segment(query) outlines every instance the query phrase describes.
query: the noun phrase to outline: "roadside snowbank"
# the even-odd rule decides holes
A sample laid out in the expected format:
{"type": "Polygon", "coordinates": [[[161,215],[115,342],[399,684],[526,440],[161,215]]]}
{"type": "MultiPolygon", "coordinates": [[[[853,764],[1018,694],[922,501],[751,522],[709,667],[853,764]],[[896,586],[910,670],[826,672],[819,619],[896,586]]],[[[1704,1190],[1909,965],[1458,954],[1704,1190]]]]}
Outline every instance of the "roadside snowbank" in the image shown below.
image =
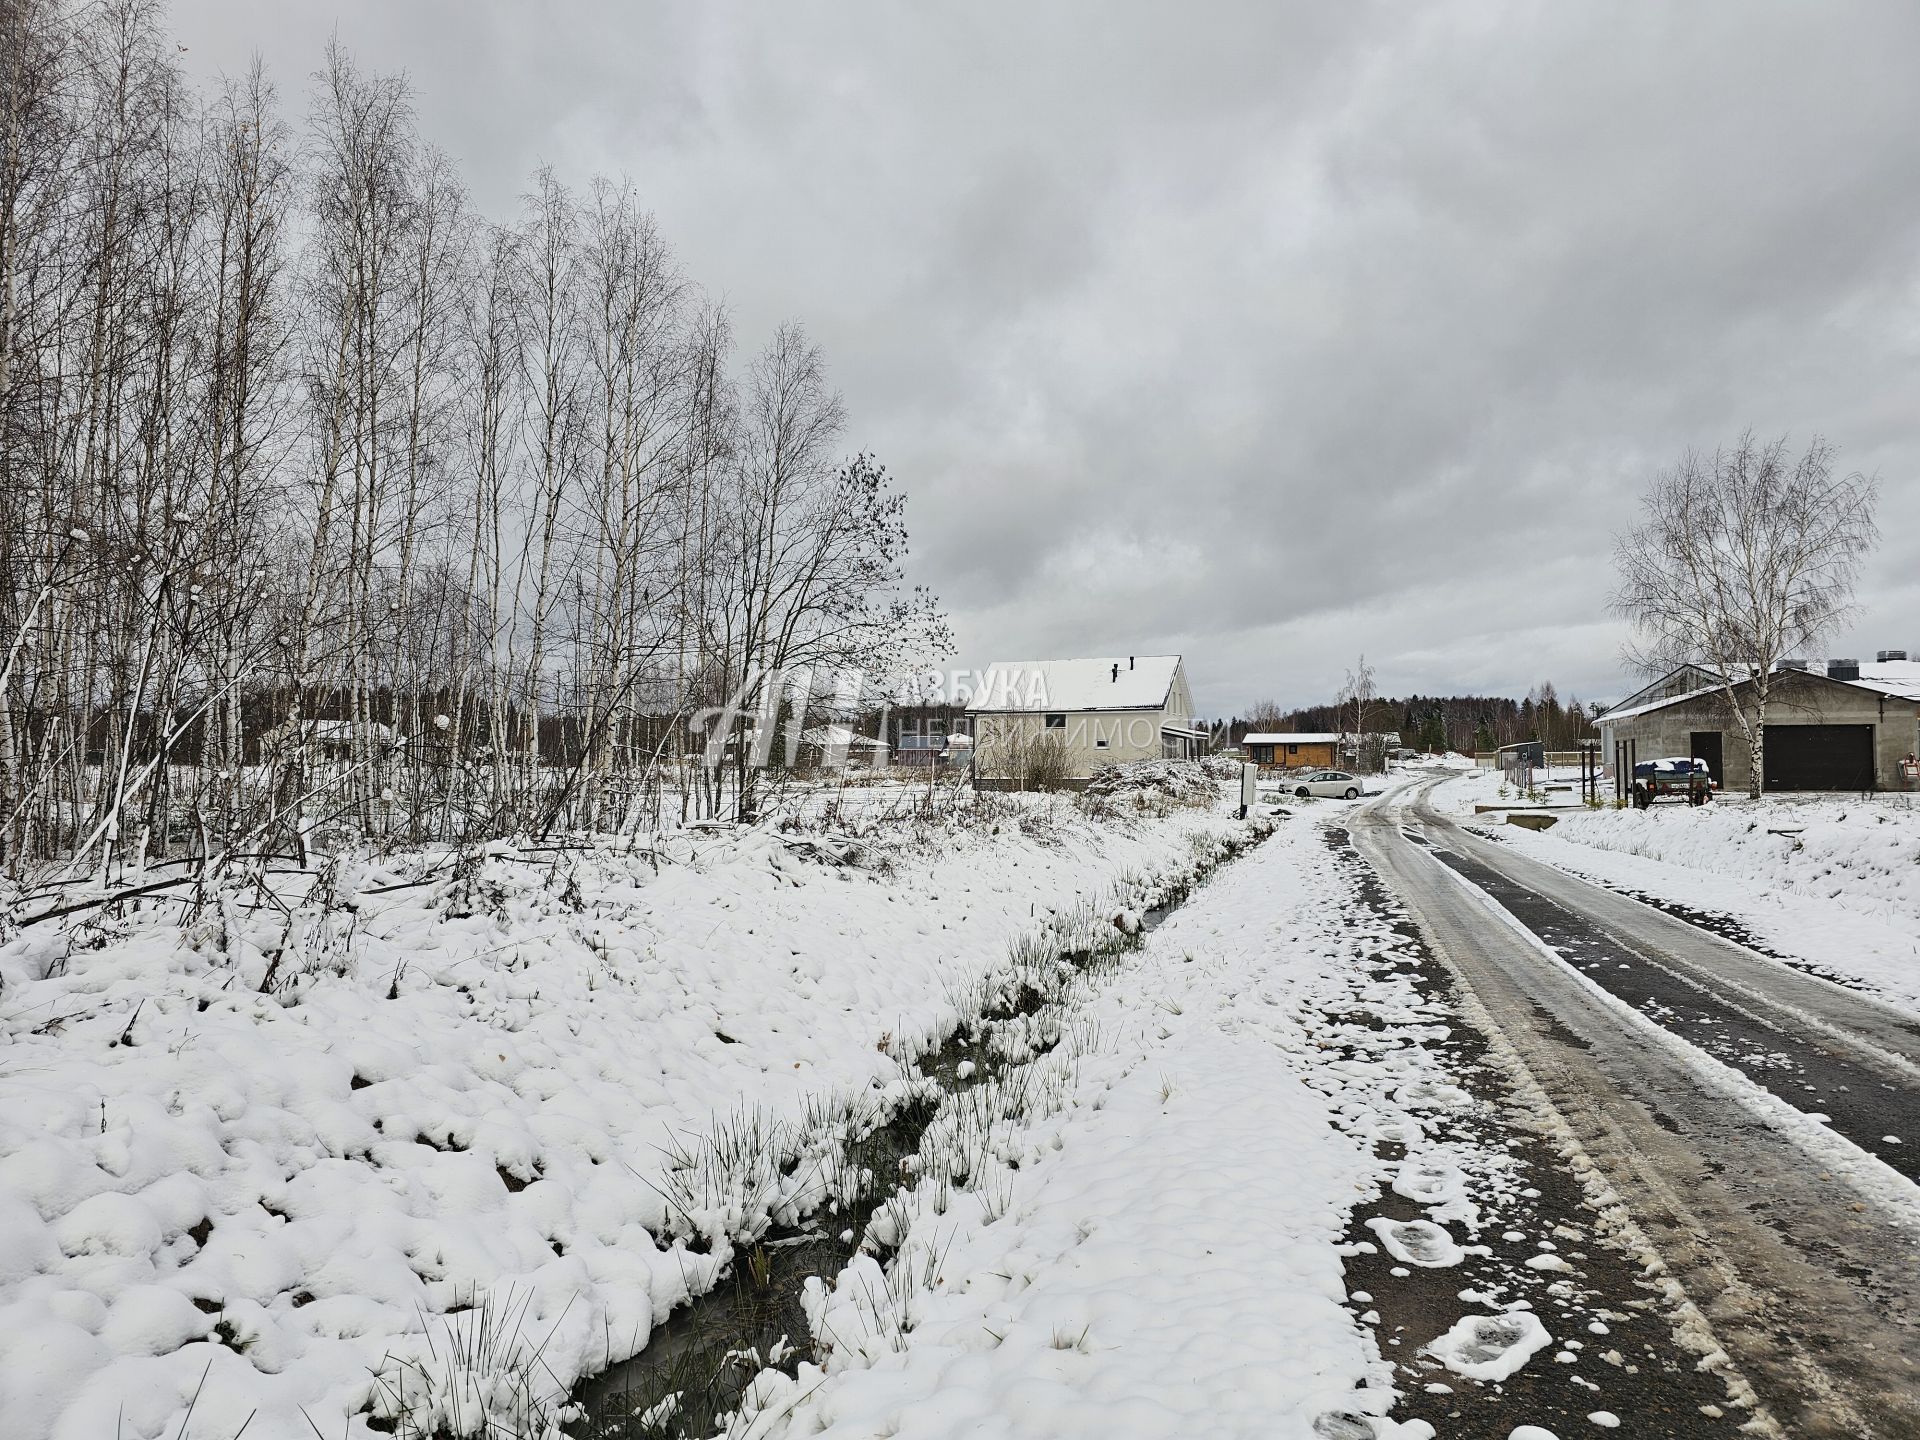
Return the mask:
{"type": "MultiPolygon", "coordinates": [[[[1546,833],[1484,822],[1481,828],[1527,855],[1585,879],[1735,920],[1761,946],[1920,1012],[1920,803],[1904,795],[1866,798],[1767,797],[1758,802],[1723,797],[1706,806],[1658,805],[1649,810],[1565,811],[1546,833]]],[[[1453,813],[1470,812],[1474,803],[1492,803],[1499,781],[1482,773],[1438,786],[1434,808],[1453,813]]]]}
{"type": "Polygon", "coordinates": [[[1477,767],[1470,763],[1464,767],[1451,767],[1461,772],[1431,790],[1430,800],[1435,808],[1445,813],[1471,815],[1475,805],[1506,806],[1522,810],[1536,807],[1550,798],[1556,806],[1572,807],[1580,804],[1578,794],[1579,770],[1571,767],[1544,767],[1534,772],[1536,798],[1531,799],[1508,782],[1502,771],[1477,767]],[[1547,785],[1569,787],[1563,790],[1545,791],[1547,785]]]}
{"type": "Polygon", "coordinates": [[[1661,805],[1649,810],[1605,810],[1565,816],[1554,829],[1556,838],[1603,850],[1639,856],[1690,869],[1755,880],[1781,892],[1837,902],[1920,931],[1920,809],[1903,796],[1880,796],[1867,799],[1766,798],[1758,802],[1719,800],[1704,806],[1661,805]]]}
{"type": "Polygon", "coordinates": [[[1153,900],[1151,878],[1188,871],[1240,826],[1193,809],[1096,824],[1037,797],[990,832],[959,829],[897,854],[869,840],[863,867],[828,864],[767,831],[675,839],[665,859],[608,849],[543,856],[500,848],[474,865],[423,855],[342,867],[308,886],[233,890],[185,929],[176,906],[32,927],[0,948],[0,1399],[8,1440],[172,1440],[179,1433],[264,1440],[370,1437],[367,1417],[404,1389],[427,1427],[454,1403],[437,1383],[453,1346],[535,1351],[558,1387],[644,1346],[650,1327],[727,1264],[728,1242],[791,1196],[735,1195],[691,1211],[674,1161],[733,1114],[797,1127],[832,1097],[875,1096],[901,1084],[900,1060],[931,1044],[967,1016],[1016,939],[1086,899],[1153,900]]]}

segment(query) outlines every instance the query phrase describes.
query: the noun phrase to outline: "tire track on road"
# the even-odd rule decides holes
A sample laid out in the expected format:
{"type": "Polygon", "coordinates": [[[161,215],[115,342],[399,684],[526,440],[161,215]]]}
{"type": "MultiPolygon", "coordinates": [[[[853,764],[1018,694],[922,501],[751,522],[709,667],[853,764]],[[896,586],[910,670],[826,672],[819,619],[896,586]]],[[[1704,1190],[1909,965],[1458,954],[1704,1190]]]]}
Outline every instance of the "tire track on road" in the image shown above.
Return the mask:
{"type": "Polygon", "coordinates": [[[1841,1032],[1770,1004],[1767,998],[1743,987],[1738,995],[1725,994],[1723,986],[1622,937],[1469,856],[1442,849],[1437,858],[1490,896],[1567,962],[1659,1025],[1743,1074],[1781,1100],[1830,1127],[1910,1180],[1920,1180],[1920,1143],[1907,1143],[1906,1136],[1920,1140],[1920,1079],[1899,1058],[1852,1041],[1841,1032]]]}
{"type": "MultiPolygon", "coordinates": [[[[1494,1031],[1647,1236],[1651,1247],[1789,1435],[1908,1437],[1920,1432],[1920,1281],[1914,1265],[1920,1208],[1888,1187],[1912,1187],[1862,1154],[1858,1166],[1832,1163],[1830,1151],[1852,1149],[1829,1134],[1824,1163],[1810,1159],[1806,1139],[1757,1117],[1743,1081],[1618,999],[1597,992],[1590,978],[1551,954],[1398,827],[1405,821],[1384,803],[1354,812],[1355,841],[1414,913],[1431,945],[1470,989],[1494,1031]]],[[[1872,1014],[1866,1044],[1898,1056],[1901,1016],[1872,1014]]]]}

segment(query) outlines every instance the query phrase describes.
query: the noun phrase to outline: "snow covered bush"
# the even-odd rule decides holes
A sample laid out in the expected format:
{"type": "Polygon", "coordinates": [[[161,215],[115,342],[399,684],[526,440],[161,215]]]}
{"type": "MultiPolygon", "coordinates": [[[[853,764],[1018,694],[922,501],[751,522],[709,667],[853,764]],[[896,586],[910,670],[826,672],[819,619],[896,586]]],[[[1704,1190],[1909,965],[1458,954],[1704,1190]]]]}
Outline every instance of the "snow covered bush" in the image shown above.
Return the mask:
{"type": "Polygon", "coordinates": [[[1103,765],[1095,768],[1086,788],[1088,794],[1107,797],[1153,795],[1179,805],[1210,805],[1220,797],[1220,784],[1209,772],[1206,761],[1155,759],[1103,765]]]}

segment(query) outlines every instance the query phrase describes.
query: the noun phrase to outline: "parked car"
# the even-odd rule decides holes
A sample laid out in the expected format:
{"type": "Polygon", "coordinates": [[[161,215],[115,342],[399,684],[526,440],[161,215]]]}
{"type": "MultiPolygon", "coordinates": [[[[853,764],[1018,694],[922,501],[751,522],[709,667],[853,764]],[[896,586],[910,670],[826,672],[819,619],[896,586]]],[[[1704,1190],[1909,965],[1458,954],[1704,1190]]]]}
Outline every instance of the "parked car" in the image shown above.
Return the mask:
{"type": "Polygon", "coordinates": [[[1294,795],[1301,798],[1314,797],[1332,797],[1356,799],[1364,792],[1361,781],[1351,773],[1335,770],[1320,770],[1308,772],[1290,781],[1294,795]]]}
{"type": "Polygon", "coordinates": [[[1638,808],[1646,809],[1659,799],[1682,799],[1695,806],[1707,803],[1718,786],[1706,761],[1696,757],[1669,757],[1636,763],[1631,797],[1638,808]]]}

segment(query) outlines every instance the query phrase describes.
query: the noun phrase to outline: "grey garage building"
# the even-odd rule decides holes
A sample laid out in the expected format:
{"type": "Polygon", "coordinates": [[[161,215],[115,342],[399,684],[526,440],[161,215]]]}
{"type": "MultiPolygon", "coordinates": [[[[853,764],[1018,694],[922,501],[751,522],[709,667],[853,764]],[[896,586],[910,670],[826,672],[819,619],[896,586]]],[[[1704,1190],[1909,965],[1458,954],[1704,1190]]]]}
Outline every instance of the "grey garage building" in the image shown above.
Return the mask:
{"type": "MultiPolygon", "coordinates": [[[[1905,651],[1885,651],[1871,665],[1849,660],[1785,663],[1771,682],[1766,729],[1764,788],[1767,792],[1817,790],[1858,792],[1910,788],[1900,764],[1920,747],[1920,661],[1909,660],[1905,651]]],[[[1704,758],[1726,792],[1744,792],[1750,784],[1751,766],[1744,735],[1727,710],[1725,694],[1712,674],[1697,667],[1683,667],[1598,717],[1603,757],[1611,765],[1618,742],[1630,742],[1638,761],[1681,755],[1704,758]]],[[[1745,703],[1752,682],[1741,682],[1733,692],[1745,703]]]]}

